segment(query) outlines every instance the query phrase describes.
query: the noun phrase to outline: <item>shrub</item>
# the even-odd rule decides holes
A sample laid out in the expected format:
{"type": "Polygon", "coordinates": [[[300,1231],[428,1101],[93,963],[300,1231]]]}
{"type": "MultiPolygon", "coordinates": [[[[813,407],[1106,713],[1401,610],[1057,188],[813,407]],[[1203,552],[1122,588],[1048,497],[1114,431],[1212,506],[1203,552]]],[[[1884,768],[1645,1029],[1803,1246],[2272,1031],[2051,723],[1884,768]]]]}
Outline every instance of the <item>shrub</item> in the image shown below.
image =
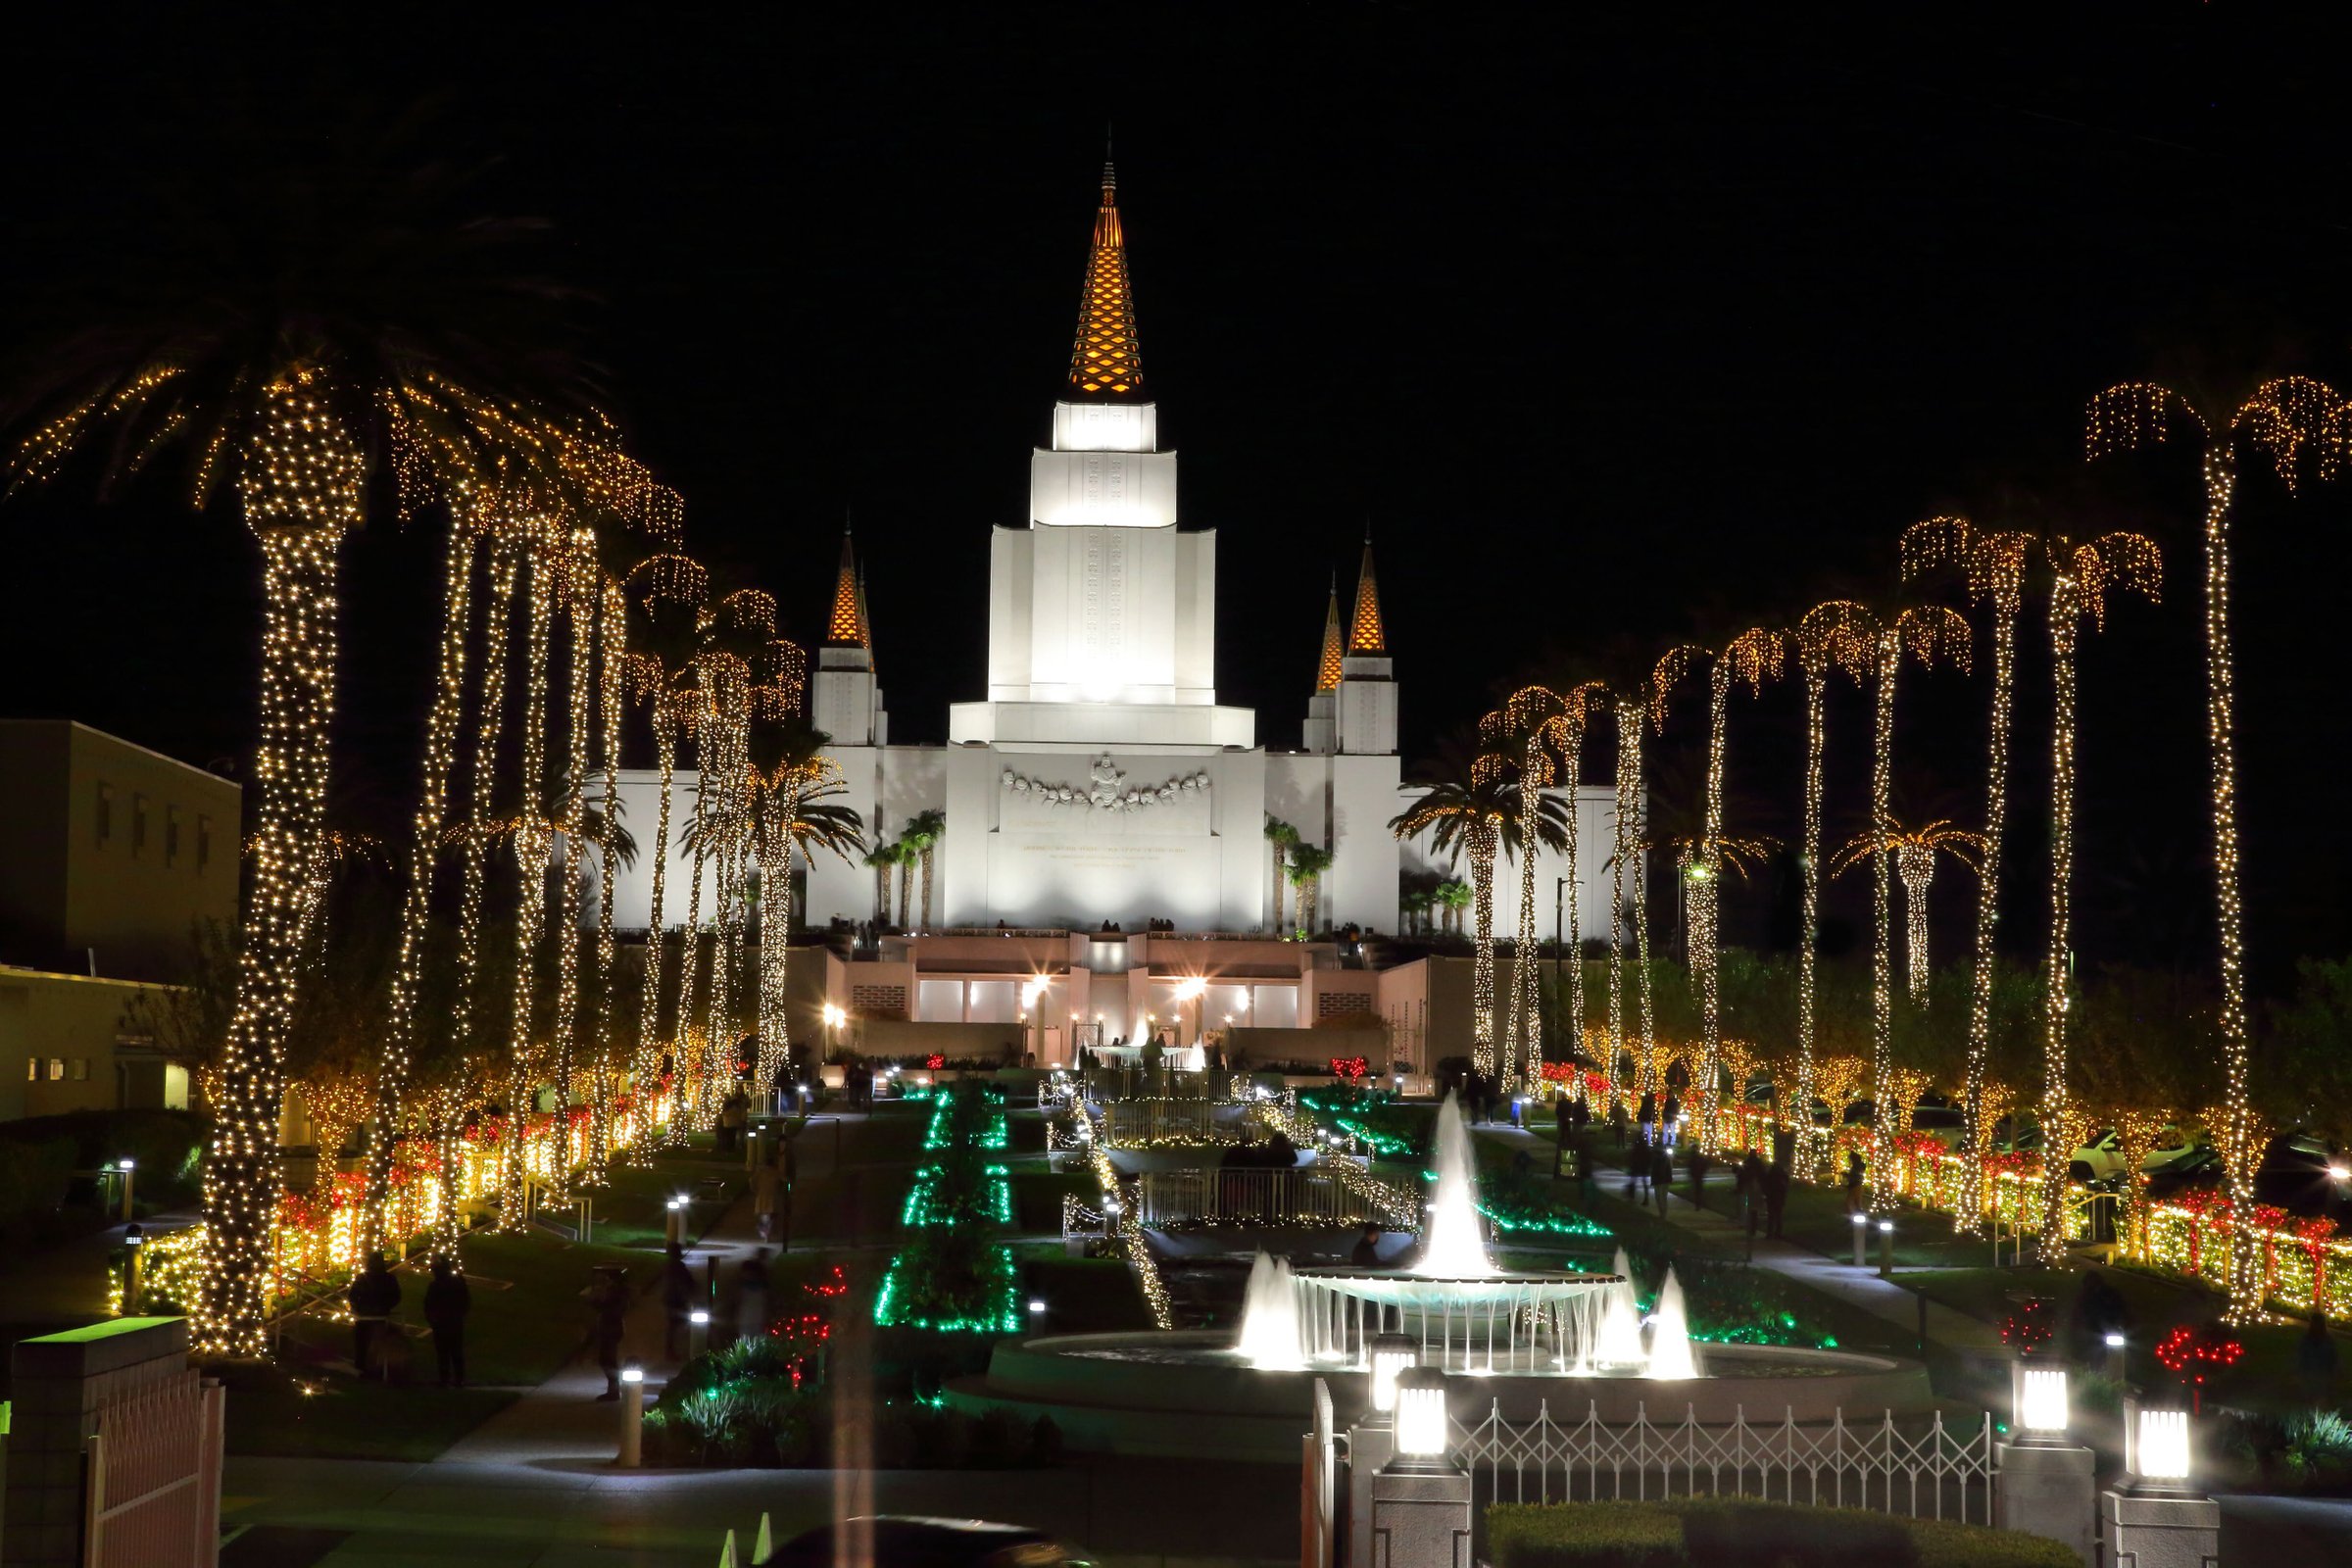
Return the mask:
{"type": "Polygon", "coordinates": [[[1489,1555],[1495,1568],[1587,1568],[1587,1564],[1615,1568],[1854,1568],[1865,1562],[1872,1568],[2068,1568],[2078,1561],[2062,1544],[2043,1539],[1976,1525],[1732,1498],[1689,1497],[1665,1501],[1546,1505],[1495,1504],[1487,1510],[1489,1555]]]}
{"type": "Polygon", "coordinates": [[[1686,1560],[1681,1522],[1654,1504],[1598,1502],[1579,1505],[1495,1504],[1487,1513],[1489,1558],[1496,1568],[1679,1568],[1686,1560]]]}

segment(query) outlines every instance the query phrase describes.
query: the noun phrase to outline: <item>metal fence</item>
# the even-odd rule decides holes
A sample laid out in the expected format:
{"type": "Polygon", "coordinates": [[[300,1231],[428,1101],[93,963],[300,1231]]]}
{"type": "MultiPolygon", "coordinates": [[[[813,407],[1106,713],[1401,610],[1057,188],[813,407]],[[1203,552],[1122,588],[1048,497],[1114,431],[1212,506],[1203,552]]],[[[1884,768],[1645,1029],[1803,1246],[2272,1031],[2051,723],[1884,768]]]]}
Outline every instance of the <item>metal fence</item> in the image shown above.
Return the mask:
{"type": "Polygon", "coordinates": [[[1532,1423],[1510,1423],[1496,1405],[1474,1427],[1452,1422],[1452,1456],[1478,1479],[1481,1501],[1561,1502],[1718,1494],[1990,1524],[1993,1518],[1994,1440],[1989,1414],[1978,1425],[1947,1427],[1940,1416],[1899,1425],[1891,1414],[1848,1424],[1839,1411],[1827,1423],[1799,1424],[1791,1417],[1776,1423],[1653,1423],[1643,1413],[1631,1425],[1606,1425],[1591,1412],[1583,1422],[1561,1424],[1544,1407],[1532,1423]]]}
{"type": "Polygon", "coordinates": [[[222,1386],[189,1371],[158,1386],[101,1405],[88,1446],[82,1561],[86,1568],[162,1568],[217,1562],[218,1550],[223,1396],[222,1386]]]}
{"type": "Polygon", "coordinates": [[[1373,1218],[1373,1206],[1363,1192],[1328,1171],[1310,1166],[1293,1169],[1259,1168],[1225,1169],[1211,1168],[1147,1170],[1138,1177],[1142,1221],[1149,1226],[1190,1222],[1216,1225],[1360,1225],[1373,1218]]]}
{"type": "Polygon", "coordinates": [[[1215,1126],[1215,1103],[1206,1100],[1128,1100],[1104,1104],[1100,1136],[1111,1147],[1175,1143],[1201,1144],[1240,1142],[1237,1132],[1230,1130],[1220,1135],[1215,1126]]]}
{"type": "Polygon", "coordinates": [[[1086,1097],[1102,1103],[1147,1099],[1208,1100],[1217,1097],[1225,1087],[1223,1076],[1200,1070],[1187,1070],[1164,1066],[1152,1070],[1134,1065],[1086,1067],[1082,1074],[1086,1097]]]}

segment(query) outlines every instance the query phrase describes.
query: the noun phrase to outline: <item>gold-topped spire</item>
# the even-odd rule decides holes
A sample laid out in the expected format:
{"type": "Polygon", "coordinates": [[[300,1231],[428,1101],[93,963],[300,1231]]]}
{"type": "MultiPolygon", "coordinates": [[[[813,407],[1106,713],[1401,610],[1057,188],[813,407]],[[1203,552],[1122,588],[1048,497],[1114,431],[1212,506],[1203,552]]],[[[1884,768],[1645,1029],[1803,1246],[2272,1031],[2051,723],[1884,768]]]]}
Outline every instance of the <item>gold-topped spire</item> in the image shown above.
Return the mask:
{"type": "Polygon", "coordinates": [[[1315,691],[1319,693],[1335,690],[1343,679],[1343,636],[1335,572],[1330,592],[1315,691]]]}
{"type": "Polygon", "coordinates": [[[828,620],[826,645],[838,647],[869,647],[862,607],[861,588],[849,529],[845,527],[835,589],[828,620]]]}
{"type": "Polygon", "coordinates": [[[1115,202],[1115,170],[1106,158],[1102,180],[1102,201],[1096,221],[1066,396],[1069,401],[1088,402],[1141,401],[1145,394],[1122,223],[1115,202]]]}
{"type": "Polygon", "coordinates": [[[1376,583],[1371,539],[1367,532],[1362,556],[1348,644],[1348,653],[1355,655],[1381,656],[1386,654],[1385,634],[1376,583]]]}

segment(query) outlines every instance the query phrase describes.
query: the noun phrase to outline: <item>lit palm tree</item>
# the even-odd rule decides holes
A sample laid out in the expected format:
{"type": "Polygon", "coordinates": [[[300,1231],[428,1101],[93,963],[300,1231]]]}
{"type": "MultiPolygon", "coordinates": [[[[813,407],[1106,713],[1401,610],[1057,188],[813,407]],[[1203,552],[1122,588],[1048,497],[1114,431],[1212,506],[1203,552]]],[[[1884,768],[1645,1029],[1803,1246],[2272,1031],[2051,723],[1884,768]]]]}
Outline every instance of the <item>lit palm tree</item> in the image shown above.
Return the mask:
{"type": "Polygon", "coordinates": [[[2039,540],[2023,530],[1984,530],[1959,517],[1936,517],[1911,525],[1901,538],[1902,571],[1906,578],[1944,564],[1962,568],[1971,596],[1989,601],[1993,615],[1993,689],[1983,848],[1980,866],[1975,957],[1963,1097],[1961,1179],[1955,1215],[1955,1229],[1972,1234],[1983,1227],[1986,1071],[1995,959],[1993,939],[2006,813],[2017,629],[2029,561],[2039,540]]]}
{"type": "MultiPolygon", "coordinates": [[[[1401,840],[1429,831],[1433,851],[1446,856],[1466,855],[1470,862],[1475,950],[1473,1011],[1473,1060],[1478,1072],[1492,1076],[1495,1071],[1495,973],[1493,911],[1494,871],[1497,856],[1506,848],[1522,849],[1525,837],[1519,813],[1519,792],[1508,761],[1489,752],[1466,757],[1460,748],[1449,748],[1433,781],[1405,787],[1425,789],[1425,794],[1390,822],[1391,831],[1401,840]]],[[[1541,796],[1534,835],[1541,847],[1558,850],[1567,844],[1566,816],[1555,797],[1541,796]]]]}
{"type": "MultiPolygon", "coordinates": [[[[1734,681],[1744,681],[1752,697],[1760,693],[1763,682],[1782,673],[1787,662],[1787,637],[1777,629],[1759,626],[1740,631],[1709,655],[1709,726],[1704,813],[1693,869],[1692,953],[1699,985],[1702,1035],[1697,1079],[1700,1089],[1699,1131],[1703,1147],[1715,1148],[1719,1142],[1717,1099],[1724,1043],[1721,1026],[1721,891],[1727,866],[1725,825],[1725,759],[1728,734],[1728,704],[1734,681]]],[[[1662,658],[1651,678],[1662,699],[1681,678],[1677,660],[1693,657],[1680,649],[1662,658]]]]}
{"type": "MultiPolygon", "coordinates": [[[[1482,721],[1482,740],[1517,761],[1520,819],[1533,819],[1540,810],[1544,788],[1561,778],[1569,758],[1579,758],[1589,706],[1589,689],[1580,686],[1563,695],[1536,684],[1512,693],[1501,709],[1482,721]]],[[[1534,1074],[1543,1055],[1538,956],[1537,856],[1521,856],[1521,880],[1510,1006],[1503,1039],[1501,1083],[1505,1093],[1515,1092],[1524,1074],[1534,1074]]],[[[1569,821],[1573,823],[1574,775],[1570,774],[1569,821]]],[[[1570,1042],[1572,1054],[1581,1042],[1570,1042]]],[[[1574,884],[1573,862],[1568,880],[1574,884]]]]}
{"type": "Polygon", "coordinates": [[[2064,1216],[2069,1158],[2087,1117],[2068,1094],[2068,969],[2075,813],[2077,644],[2082,617],[2103,629],[2106,592],[2111,585],[2157,599],[2161,578],[2162,557],[2155,543],[2140,534],[2117,531],[2079,545],[2057,540],[2047,549],[2052,577],[2049,613],[2054,664],[2052,832],[2050,909],[2045,988],[2044,1082],[2040,1110],[2043,1162],[2039,1249],[2044,1261],[2055,1265],[2065,1258],[2064,1216]]]}
{"type": "Polygon", "coordinates": [[[1794,1105],[1800,1134],[1812,1132],[1810,1108],[1815,1097],[1815,1005],[1820,886],[1822,881],[1822,813],[1827,684],[1831,672],[1840,669],[1860,683],[1873,669],[1882,629],[1876,616],[1854,601],[1833,600],[1814,607],[1801,617],[1793,636],[1796,661],[1804,683],[1807,750],[1802,836],[1798,859],[1802,889],[1802,928],[1799,945],[1794,1105]]]}
{"type": "MultiPolygon", "coordinates": [[[[329,771],[339,545],[367,516],[370,461],[389,456],[403,512],[464,490],[507,462],[559,481],[541,409],[577,405],[584,385],[564,343],[563,292],[505,270],[523,225],[453,218],[449,180],[431,175],[389,177],[381,167],[290,171],[285,188],[254,189],[252,167],[238,167],[236,192],[206,210],[210,223],[175,225],[129,259],[146,275],[125,281],[120,254],[93,280],[89,308],[64,307],[62,337],[23,357],[33,369],[0,413],[22,434],[9,458],[14,484],[48,478],[104,427],[114,426],[110,482],[134,474],[176,441],[196,454],[187,494],[199,511],[225,487],[234,493],[263,556],[262,708],[250,804],[258,847],[213,1142],[204,1166],[207,1225],[194,1312],[198,1349],[214,1356],[265,1356],[270,1237],[280,1187],[275,1133],[284,1084],[286,1032],[298,1003],[302,911],[329,771]]],[[[327,156],[380,160],[387,150],[377,138],[322,137],[315,145],[327,156]]]]}
{"type": "Polygon", "coordinates": [[[763,682],[761,701],[770,720],[754,727],[751,815],[757,836],[756,857],[761,869],[761,938],[759,951],[758,1083],[762,1093],[770,1091],[789,1061],[790,1040],[787,993],[792,912],[792,861],[796,851],[810,860],[820,849],[849,862],[865,849],[861,817],[835,799],[846,793],[838,765],[822,752],[831,738],[799,716],[799,649],[780,642],[771,658],[772,669],[797,671],[788,679],[763,682]]]}
{"type": "MultiPolygon", "coordinates": [[[[2280,479],[2294,489],[2309,463],[2323,481],[2340,473],[2348,438],[2346,400],[2334,389],[2311,377],[2293,376],[2265,381],[2235,410],[2203,411],[2180,392],[2151,382],[2122,383],[2092,398],[2086,413],[2086,452],[2090,458],[2167,441],[2178,419],[2186,418],[2203,444],[2208,734],[2211,763],[2226,1089],[2219,1142],[2226,1161],[2231,1201],[2239,1213],[2252,1211],[2254,1175],[2263,1152],[2249,1095],[2250,1034],[2244,991],[2237,815],[2234,660],[2229,613],[2230,531],[2236,487],[2236,445],[2241,438],[2269,457],[2280,479]]],[[[2251,1227],[2239,1226],[2232,1238],[2230,1319],[2241,1323],[2260,1315],[2263,1292],[2251,1227]]]]}
{"type": "Polygon", "coordinates": [[[1942,818],[1913,828],[1889,814],[1876,831],[1865,829],[1840,848],[1831,866],[1833,878],[1881,855],[1891,859],[1904,889],[1906,939],[1906,993],[1913,1005],[1927,1006],[1931,974],[1927,899],[1939,856],[1948,856],[1973,870],[1979,869],[1985,837],[1963,829],[1942,818]]]}
{"type": "Polygon", "coordinates": [[[915,852],[919,868],[921,929],[927,931],[933,928],[934,855],[946,829],[946,812],[936,808],[928,808],[915,814],[908,822],[906,840],[915,852]]]}

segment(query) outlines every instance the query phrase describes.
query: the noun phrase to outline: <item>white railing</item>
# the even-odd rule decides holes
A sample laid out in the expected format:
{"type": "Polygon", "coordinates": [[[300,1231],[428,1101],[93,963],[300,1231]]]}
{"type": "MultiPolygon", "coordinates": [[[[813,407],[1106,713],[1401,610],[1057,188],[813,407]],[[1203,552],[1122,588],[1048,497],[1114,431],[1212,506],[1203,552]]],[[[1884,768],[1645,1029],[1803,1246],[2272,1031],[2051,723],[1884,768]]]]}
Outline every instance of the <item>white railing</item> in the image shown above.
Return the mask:
{"type": "Polygon", "coordinates": [[[1560,1502],[1720,1494],[1990,1524],[1994,1515],[1994,1442],[1990,1416],[1974,1426],[1946,1427],[1940,1415],[1899,1426],[1891,1414],[1848,1424],[1838,1411],[1830,1421],[1702,1424],[1689,1418],[1661,1426],[1642,1413],[1632,1425],[1604,1425],[1592,1407],[1584,1421],[1561,1425],[1543,1407],[1532,1423],[1507,1422],[1497,1404],[1474,1427],[1452,1421],[1452,1457],[1479,1478],[1484,1500],[1560,1502]]]}
{"type": "Polygon", "coordinates": [[[1205,1100],[1215,1097],[1220,1086],[1216,1076],[1205,1071],[1166,1067],[1149,1069],[1139,1066],[1087,1067],[1082,1076],[1087,1097],[1101,1102],[1146,1100],[1205,1100]]]}
{"type": "Polygon", "coordinates": [[[1374,1217],[1374,1207],[1361,1188],[1326,1169],[1310,1166],[1292,1169],[1256,1168],[1206,1168],[1147,1170],[1137,1179],[1143,1223],[1152,1226],[1188,1222],[1215,1225],[1360,1225],[1374,1217]]]}
{"type": "Polygon", "coordinates": [[[222,1386],[190,1370],[160,1384],[101,1405],[88,1440],[81,1563],[87,1568],[173,1568],[218,1562],[223,1398],[222,1386]]]}
{"type": "Polygon", "coordinates": [[[1105,1103],[1101,1122],[1101,1137],[1112,1147],[1163,1144],[1192,1144],[1232,1143],[1240,1141],[1237,1133],[1220,1134],[1215,1124],[1214,1103],[1206,1100],[1136,1100],[1105,1103]]]}

